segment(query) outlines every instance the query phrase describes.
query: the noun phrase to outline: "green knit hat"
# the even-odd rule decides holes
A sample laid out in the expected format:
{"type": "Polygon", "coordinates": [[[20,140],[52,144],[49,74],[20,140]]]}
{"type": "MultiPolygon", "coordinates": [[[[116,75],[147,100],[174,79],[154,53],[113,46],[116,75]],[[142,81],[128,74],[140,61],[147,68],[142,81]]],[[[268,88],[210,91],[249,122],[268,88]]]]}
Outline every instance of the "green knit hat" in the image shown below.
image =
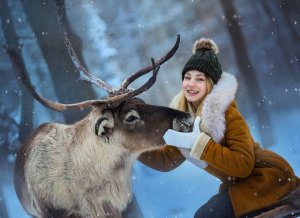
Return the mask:
{"type": "Polygon", "coordinates": [[[198,40],[194,43],[193,50],[193,54],[187,62],[184,67],[182,71],[182,81],[184,78],[184,76],[187,71],[193,70],[197,70],[209,76],[214,82],[215,83],[217,83],[221,77],[222,73],[222,68],[216,54],[218,53],[218,48],[212,39],[202,38],[198,40]]]}

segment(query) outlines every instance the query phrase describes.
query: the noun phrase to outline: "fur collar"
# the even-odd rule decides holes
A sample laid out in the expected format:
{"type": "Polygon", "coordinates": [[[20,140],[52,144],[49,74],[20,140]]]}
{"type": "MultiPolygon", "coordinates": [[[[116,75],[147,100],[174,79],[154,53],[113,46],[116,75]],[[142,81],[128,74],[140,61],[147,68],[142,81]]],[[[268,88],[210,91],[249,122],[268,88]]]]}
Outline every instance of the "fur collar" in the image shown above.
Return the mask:
{"type": "Polygon", "coordinates": [[[227,73],[223,73],[221,78],[218,82],[214,87],[212,91],[207,97],[204,102],[202,110],[200,129],[204,132],[208,134],[212,139],[218,143],[220,143],[224,136],[225,128],[225,113],[229,106],[234,101],[237,88],[237,82],[236,78],[232,75],[227,73]]]}
{"type": "MultiPolygon", "coordinates": [[[[223,73],[221,78],[218,82],[214,87],[212,91],[206,98],[203,104],[201,119],[200,129],[211,137],[215,142],[220,143],[224,136],[225,128],[225,113],[230,105],[234,100],[238,85],[235,76],[227,73],[223,73]]],[[[177,106],[180,96],[176,95],[169,106],[173,108],[178,108],[177,106]]]]}

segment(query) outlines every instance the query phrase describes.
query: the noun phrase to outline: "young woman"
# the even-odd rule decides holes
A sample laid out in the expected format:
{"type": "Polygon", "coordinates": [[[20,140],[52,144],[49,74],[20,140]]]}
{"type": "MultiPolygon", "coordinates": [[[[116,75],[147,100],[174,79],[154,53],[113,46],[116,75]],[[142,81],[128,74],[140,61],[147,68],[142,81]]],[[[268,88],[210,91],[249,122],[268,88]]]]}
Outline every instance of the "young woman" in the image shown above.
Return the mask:
{"type": "Polygon", "coordinates": [[[171,107],[201,117],[195,120],[193,133],[184,133],[168,130],[164,137],[167,145],[160,149],[144,153],[138,158],[141,162],[159,171],[169,171],[177,167],[185,160],[187,156],[185,151],[189,151],[188,158],[198,160],[198,164],[209,173],[219,178],[222,182],[218,194],[214,196],[205,204],[198,209],[194,216],[203,218],[208,217],[241,217],[247,214],[254,214],[276,203],[300,185],[300,180],[294,173],[290,165],[281,157],[271,151],[262,148],[254,141],[244,118],[238,110],[235,98],[237,87],[237,82],[234,76],[222,72],[221,65],[217,57],[218,48],[211,39],[201,39],[195,42],[192,55],[185,65],[182,71],[182,91],[171,101],[171,107]]]}

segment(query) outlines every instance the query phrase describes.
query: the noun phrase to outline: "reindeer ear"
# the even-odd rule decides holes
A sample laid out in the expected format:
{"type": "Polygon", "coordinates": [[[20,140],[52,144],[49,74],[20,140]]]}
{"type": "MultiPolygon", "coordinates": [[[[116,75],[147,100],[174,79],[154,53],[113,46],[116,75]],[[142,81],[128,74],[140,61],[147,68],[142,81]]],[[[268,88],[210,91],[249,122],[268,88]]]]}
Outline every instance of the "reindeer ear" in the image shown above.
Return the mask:
{"type": "Polygon", "coordinates": [[[111,111],[107,111],[103,113],[102,116],[100,116],[95,125],[95,134],[99,136],[107,136],[111,134],[113,130],[114,126],[114,119],[111,111]]]}

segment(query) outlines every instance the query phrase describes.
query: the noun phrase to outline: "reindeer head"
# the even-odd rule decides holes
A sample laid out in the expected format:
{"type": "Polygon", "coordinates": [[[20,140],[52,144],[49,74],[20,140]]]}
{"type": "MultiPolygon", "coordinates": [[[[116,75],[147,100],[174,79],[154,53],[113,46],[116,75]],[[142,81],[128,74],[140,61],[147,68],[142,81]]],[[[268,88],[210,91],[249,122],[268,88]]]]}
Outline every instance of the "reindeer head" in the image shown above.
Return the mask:
{"type": "Polygon", "coordinates": [[[164,145],[163,136],[166,131],[171,128],[179,131],[186,132],[191,130],[193,121],[190,115],[182,112],[165,107],[154,106],[147,104],[139,98],[132,98],[124,101],[117,106],[105,107],[95,107],[89,116],[90,126],[94,131],[91,135],[101,141],[101,144],[110,144],[108,145],[116,144],[120,145],[126,150],[132,153],[139,153],[143,151],[152,149],[164,145]]]}

